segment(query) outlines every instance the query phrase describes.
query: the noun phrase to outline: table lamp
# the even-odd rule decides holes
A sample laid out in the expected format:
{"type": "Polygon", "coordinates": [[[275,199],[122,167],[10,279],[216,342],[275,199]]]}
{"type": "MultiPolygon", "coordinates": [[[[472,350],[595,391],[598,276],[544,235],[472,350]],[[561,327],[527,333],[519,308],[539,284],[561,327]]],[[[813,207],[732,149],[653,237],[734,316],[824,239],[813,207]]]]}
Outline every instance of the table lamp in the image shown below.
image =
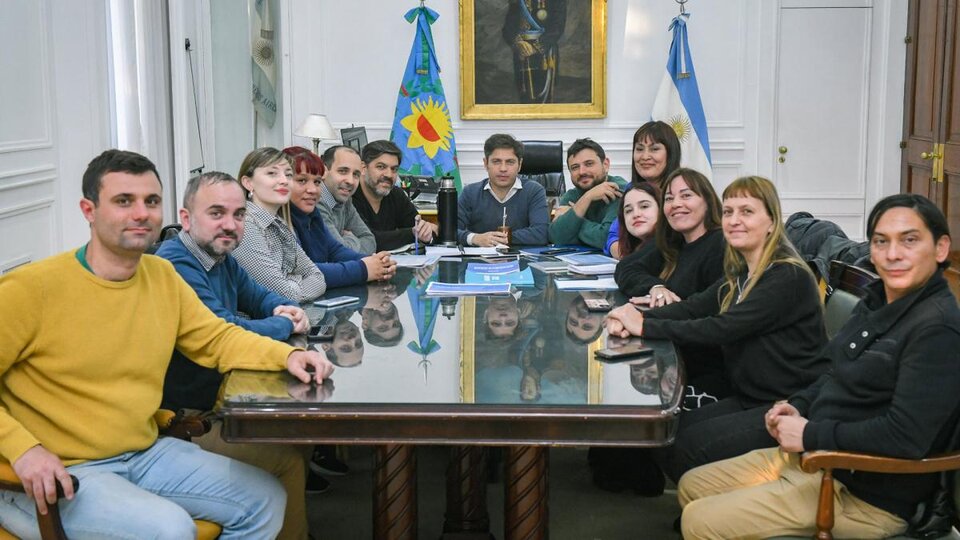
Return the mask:
{"type": "Polygon", "coordinates": [[[315,113],[311,113],[307,117],[293,133],[298,136],[312,139],[314,153],[319,155],[319,144],[321,140],[337,140],[338,136],[328,119],[325,115],[315,113]]]}

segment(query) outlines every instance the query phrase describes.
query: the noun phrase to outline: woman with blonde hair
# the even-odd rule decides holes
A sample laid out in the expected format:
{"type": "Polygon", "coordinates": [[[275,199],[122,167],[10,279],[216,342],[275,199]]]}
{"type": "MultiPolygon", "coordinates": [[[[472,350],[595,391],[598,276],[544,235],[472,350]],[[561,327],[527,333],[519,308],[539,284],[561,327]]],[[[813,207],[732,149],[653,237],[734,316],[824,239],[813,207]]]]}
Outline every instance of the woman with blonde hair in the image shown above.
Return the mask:
{"type": "Polygon", "coordinates": [[[265,147],[250,152],[244,159],[237,176],[247,195],[247,210],[244,221],[245,231],[242,240],[233,255],[240,264],[257,283],[274,292],[299,303],[312,300],[322,295],[326,290],[325,277],[299,245],[290,224],[289,204],[294,174],[292,158],[278,149],[265,147]]]}
{"type": "Polygon", "coordinates": [[[806,263],[801,260],[785,235],[779,199],[774,185],[765,178],[750,176],[737,179],[723,191],[722,229],[727,245],[724,256],[724,277],[711,287],[682,301],[641,313],[632,305],[623,306],[609,313],[606,324],[611,335],[626,337],[631,335],[672,340],[679,345],[694,344],[719,346],[723,350],[724,366],[733,396],[682,414],[675,446],[654,452],[666,474],[676,482],[688,469],[756,449],[778,445],[765,428],[763,417],[772,404],[811,384],[829,366],[818,354],[826,339],[817,285],[806,263]]]}

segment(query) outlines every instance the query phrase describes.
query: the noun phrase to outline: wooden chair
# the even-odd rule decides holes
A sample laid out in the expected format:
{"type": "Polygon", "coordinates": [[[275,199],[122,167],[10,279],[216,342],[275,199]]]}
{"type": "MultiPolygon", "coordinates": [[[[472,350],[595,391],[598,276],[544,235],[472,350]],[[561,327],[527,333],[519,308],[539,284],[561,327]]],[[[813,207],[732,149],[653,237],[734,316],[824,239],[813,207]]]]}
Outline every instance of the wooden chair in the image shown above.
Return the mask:
{"type": "MultiPolygon", "coordinates": [[[[209,422],[201,417],[187,416],[167,410],[160,409],[154,416],[162,436],[171,436],[186,440],[205,434],[210,428],[209,422]]],[[[62,526],[58,504],[48,505],[48,512],[45,516],[37,512],[37,519],[42,540],[66,540],[67,538],[62,526]]],[[[0,490],[23,492],[23,487],[11,464],[0,460],[0,490]]],[[[214,540],[219,536],[222,529],[218,524],[202,520],[194,520],[197,527],[197,540],[214,540]]],[[[18,540],[12,534],[0,527],[0,540],[18,540]]],[[[75,491],[79,486],[79,481],[71,475],[73,479],[75,491]]]]}
{"type": "MultiPolygon", "coordinates": [[[[834,451],[813,451],[804,453],[801,459],[801,468],[808,473],[823,471],[816,518],[816,540],[832,540],[831,531],[834,525],[834,502],[833,469],[855,470],[867,472],[912,474],[948,471],[960,469],[960,451],[918,460],[901,459],[856,452],[834,451]]],[[[828,336],[832,338],[849,317],[855,305],[868,294],[868,287],[880,277],[867,270],[834,260],[831,264],[831,289],[826,305],[825,317],[827,325],[828,336]]],[[[960,534],[955,528],[942,539],[960,540],[960,534]]],[[[955,488],[954,500],[960,500],[955,488]]],[[[898,535],[897,539],[909,538],[898,535]]]]}
{"type": "MultiPolygon", "coordinates": [[[[833,539],[831,531],[834,525],[834,502],[833,469],[854,470],[868,472],[908,474],[933,473],[960,469],[960,451],[940,455],[918,460],[900,459],[855,452],[833,451],[813,451],[804,453],[801,459],[801,467],[805,472],[812,473],[822,470],[823,474],[820,491],[816,521],[817,532],[814,538],[821,540],[829,540],[833,539]]],[[[960,539],[960,534],[955,527],[941,539],[960,539]]],[[[956,487],[952,498],[958,500],[956,487]]],[[[908,538],[899,536],[895,538],[908,538]]]]}

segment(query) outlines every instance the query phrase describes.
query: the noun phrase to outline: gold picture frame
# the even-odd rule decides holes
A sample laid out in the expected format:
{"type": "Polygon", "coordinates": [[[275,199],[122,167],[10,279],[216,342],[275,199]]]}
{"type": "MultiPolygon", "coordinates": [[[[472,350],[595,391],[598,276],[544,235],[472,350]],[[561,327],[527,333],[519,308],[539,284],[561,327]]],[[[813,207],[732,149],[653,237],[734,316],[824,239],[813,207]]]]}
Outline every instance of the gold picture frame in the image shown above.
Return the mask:
{"type": "Polygon", "coordinates": [[[461,118],[466,120],[481,119],[550,119],[601,118],[606,116],[606,0],[460,0],[460,46],[461,118]],[[550,13],[550,4],[562,6],[564,12],[561,22],[555,23],[551,42],[537,38],[529,40],[529,24],[523,22],[517,2],[526,2],[532,7],[536,17],[545,23],[541,25],[545,39],[551,32],[551,26],[545,22],[560,20],[555,13],[550,13]],[[536,51],[531,57],[539,67],[529,69],[531,60],[522,60],[519,50],[529,51],[536,51]],[[525,41],[534,45],[509,45],[507,36],[518,31],[512,42],[525,41]],[[522,92],[538,96],[529,99],[522,92]],[[485,38],[478,43],[478,35],[485,38]]]}

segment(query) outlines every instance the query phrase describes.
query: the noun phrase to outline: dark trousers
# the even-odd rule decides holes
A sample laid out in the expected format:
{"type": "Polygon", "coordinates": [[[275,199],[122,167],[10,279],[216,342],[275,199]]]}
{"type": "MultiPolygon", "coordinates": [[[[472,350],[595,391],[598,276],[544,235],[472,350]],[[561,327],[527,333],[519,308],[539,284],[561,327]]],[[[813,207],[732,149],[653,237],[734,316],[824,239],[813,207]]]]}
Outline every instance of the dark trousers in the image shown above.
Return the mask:
{"type": "Polygon", "coordinates": [[[733,457],[758,449],[778,446],[777,442],[767,432],[764,421],[764,415],[771,405],[767,404],[746,408],[737,397],[728,397],[717,402],[681,414],[677,436],[673,446],[650,450],[653,458],[668,477],[676,483],[685,472],[698,466],[733,457]]]}

